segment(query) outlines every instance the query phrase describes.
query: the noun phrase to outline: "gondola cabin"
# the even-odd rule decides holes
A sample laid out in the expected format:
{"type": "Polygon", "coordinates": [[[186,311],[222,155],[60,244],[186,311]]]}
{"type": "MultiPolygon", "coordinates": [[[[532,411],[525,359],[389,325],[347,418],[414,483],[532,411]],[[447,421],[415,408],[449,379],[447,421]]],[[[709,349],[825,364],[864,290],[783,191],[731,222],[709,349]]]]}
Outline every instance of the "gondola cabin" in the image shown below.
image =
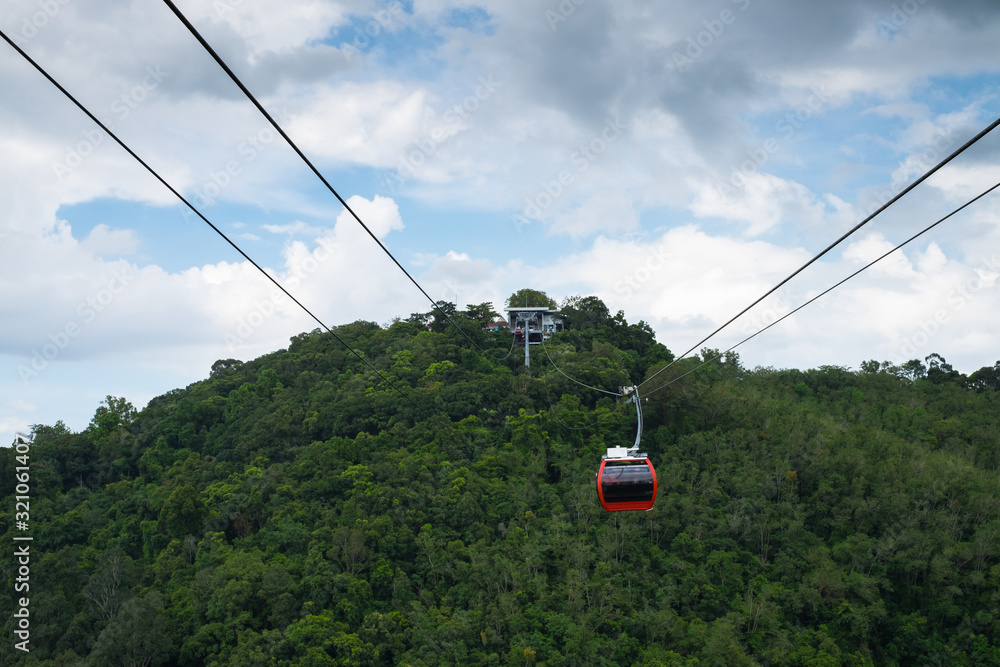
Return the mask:
{"type": "Polygon", "coordinates": [[[652,509],[657,491],[657,481],[654,467],[645,455],[629,456],[624,448],[620,448],[621,456],[614,456],[616,448],[609,448],[609,455],[602,460],[597,476],[597,487],[600,503],[606,511],[644,511],[652,509]]]}

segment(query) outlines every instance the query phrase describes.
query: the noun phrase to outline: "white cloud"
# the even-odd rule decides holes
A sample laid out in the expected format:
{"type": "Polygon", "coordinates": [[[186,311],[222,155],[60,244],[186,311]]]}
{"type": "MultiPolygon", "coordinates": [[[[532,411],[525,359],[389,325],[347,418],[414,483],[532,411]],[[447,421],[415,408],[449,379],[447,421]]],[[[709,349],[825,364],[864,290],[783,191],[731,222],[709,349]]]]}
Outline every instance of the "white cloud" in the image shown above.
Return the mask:
{"type": "Polygon", "coordinates": [[[348,83],[333,87],[323,87],[310,96],[308,102],[289,124],[288,131],[300,144],[309,146],[311,151],[326,158],[342,162],[388,168],[394,168],[407,143],[421,138],[424,128],[433,122],[434,114],[426,91],[388,81],[382,81],[364,84],[348,83]]]}
{"type": "Polygon", "coordinates": [[[947,258],[937,243],[931,242],[924,253],[920,254],[917,263],[919,270],[923,273],[932,274],[942,270],[945,266],[947,262],[947,258]]]}
{"type": "Polygon", "coordinates": [[[138,248],[139,242],[133,230],[124,229],[120,230],[110,230],[106,224],[97,224],[81,244],[81,249],[87,253],[102,256],[131,254],[138,248]]]}
{"type": "Polygon", "coordinates": [[[265,0],[215,0],[207,3],[178,3],[179,9],[203,32],[207,31],[205,27],[209,23],[223,24],[251,49],[251,53],[255,58],[269,52],[284,52],[303,47],[327,36],[331,29],[345,24],[352,13],[369,13],[373,10],[372,3],[356,1],[323,2],[319,0],[290,0],[278,6],[265,0]]]}
{"type": "Polygon", "coordinates": [[[746,234],[756,236],[772,230],[783,223],[787,222],[808,228],[821,226],[824,221],[825,211],[824,207],[805,186],[764,172],[749,171],[739,174],[736,185],[727,182],[714,184],[689,180],[689,185],[696,194],[690,210],[699,217],[715,217],[747,223],[746,234]]]}
{"type": "Polygon", "coordinates": [[[312,236],[316,236],[328,231],[320,227],[311,226],[302,221],[294,221],[296,222],[284,225],[274,225],[266,224],[262,225],[263,229],[274,234],[288,235],[304,234],[312,236]]]}
{"type": "Polygon", "coordinates": [[[952,165],[935,175],[930,185],[947,196],[950,202],[964,202],[997,185],[1000,181],[1000,165],[980,164],[957,164],[952,165]]]}
{"type": "Polygon", "coordinates": [[[20,412],[34,412],[38,408],[33,404],[28,402],[20,399],[16,399],[8,403],[12,408],[20,412]]]}
{"type": "Polygon", "coordinates": [[[508,275],[486,259],[472,259],[468,254],[449,251],[444,256],[434,258],[429,268],[419,279],[433,299],[455,303],[460,308],[473,304],[492,302],[496,308],[502,308],[507,294],[502,294],[499,286],[503,280],[497,280],[503,275],[508,275]]]}
{"type": "Polygon", "coordinates": [[[607,234],[614,235],[620,232],[634,231],[638,226],[638,218],[631,197],[621,192],[599,192],[588,199],[579,207],[559,214],[549,229],[550,234],[565,233],[578,238],[589,237],[595,234],[607,234]]]}
{"type": "MultiPolygon", "coordinates": [[[[844,259],[852,261],[859,267],[873,261],[894,248],[895,244],[889,242],[879,233],[870,233],[860,239],[849,243],[842,252],[844,259]]],[[[903,251],[899,250],[892,253],[872,267],[871,271],[895,278],[905,278],[912,279],[917,275],[911,263],[903,251]]]]}
{"type": "Polygon", "coordinates": [[[27,433],[29,430],[27,422],[20,418],[15,417],[0,418],[0,432],[5,436],[0,443],[3,447],[8,447],[10,443],[14,443],[14,432],[20,432],[27,433]]]}

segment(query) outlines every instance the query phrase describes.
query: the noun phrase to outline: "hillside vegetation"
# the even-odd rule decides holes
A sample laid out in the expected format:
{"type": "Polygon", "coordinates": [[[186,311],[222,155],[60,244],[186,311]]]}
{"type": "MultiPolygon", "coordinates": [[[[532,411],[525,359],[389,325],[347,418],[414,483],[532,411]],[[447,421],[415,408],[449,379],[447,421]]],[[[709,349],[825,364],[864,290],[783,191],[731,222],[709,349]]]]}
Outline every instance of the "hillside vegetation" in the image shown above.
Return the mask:
{"type": "MultiPolygon", "coordinates": [[[[744,369],[735,354],[681,360],[643,386],[644,448],[656,467],[660,492],[652,512],[605,514],[595,497],[595,472],[606,447],[632,444],[636,427],[635,407],[567,379],[610,390],[641,381],[674,359],[645,323],[631,324],[592,297],[564,303],[568,330],[532,350],[531,375],[524,373],[522,348],[510,350],[510,334],[483,331],[490,308],[451,313],[487,355],[435,314],[418,314],[384,327],[363,321],[338,327],[336,331],[412,400],[406,399],[330,336],[316,331],[295,336],[288,348],[251,361],[219,360],[207,379],[157,397],[139,413],[125,400],[109,396],[82,433],[59,424],[35,426],[31,457],[31,653],[12,650],[15,567],[4,569],[5,665],[810,665],[1000,665],[1000,362],[966,378],[936,355],[898,367],[870,360],[856,372],[835,366],[809,370],[744,369]]],[[[14,535],[14,452],[6,449],[0,462],[7,550],[14,535]]]]}

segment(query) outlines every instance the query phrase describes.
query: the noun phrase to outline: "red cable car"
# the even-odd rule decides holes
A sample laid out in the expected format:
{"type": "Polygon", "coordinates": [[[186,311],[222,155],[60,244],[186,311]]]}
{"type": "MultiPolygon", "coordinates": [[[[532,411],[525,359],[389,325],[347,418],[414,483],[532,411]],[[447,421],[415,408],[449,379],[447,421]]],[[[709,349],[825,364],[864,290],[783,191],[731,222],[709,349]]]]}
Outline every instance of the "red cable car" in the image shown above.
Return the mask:
{"type": "Polygon", "coordinates": [[[657,482],[655,470],[647,455],[638,451],[642,429],[642,415],[636,386],[631,387],[622,387],[622,395],[628,397],[627,400],[636,404],[638,419],[637,435],[633,447],[609,447],[602,461],[597,474],[597,485],[598,497],[603,508],[607,511],[646,511],[651,509],[655,501],[657,490],[657,482]]]}
{"type": "Polygon", "coordinates": [[[604,458],[598,472],[598,494],[601,504],[606,511],[646,511],[652,508],[656,498],[657,484],[655,469],[647,457],[642,457],[618,459],[614,458],[604,458]]]}

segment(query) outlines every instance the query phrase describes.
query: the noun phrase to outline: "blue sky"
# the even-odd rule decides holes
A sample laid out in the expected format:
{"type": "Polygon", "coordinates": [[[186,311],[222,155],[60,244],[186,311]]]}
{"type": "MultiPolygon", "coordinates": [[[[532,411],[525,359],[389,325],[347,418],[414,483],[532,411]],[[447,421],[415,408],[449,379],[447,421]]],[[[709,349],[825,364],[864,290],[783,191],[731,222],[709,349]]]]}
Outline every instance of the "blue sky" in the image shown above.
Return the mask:
{"type": "MultiPolygon", "coordinates": [[[[478,2],[472,0],[354,1],[178,0],[178,5],[431,296],[464,305],[503,299],[521,286],[541,289],[556,299],[593,293],[631,321],[646,320],[673,351],[684,351],[862,219],[868,212],[998,117],[1000,6],[983,0],[825,3],[737,0],[598,3],[594,0],[478,2]]],[[[62,421],[83,429],[105,395],[124,396],[141,408],[150,398],[206,377],[215,359],[255,357],[286,346],[289,338],[316,325],[287,303],[274,303],[267,282],[5,44],[0,59],[4,211],[0,212],[0,442],[32,424],[62,421]]],[[[382,323],[431,307],[323,187],[162,4],[130,2],[115,4],[9,2],[0,26],[211,219],[330,325],[365,319],[382,323]]],[[[997,361],[1000,324],[1000,202],[990,197],[739,350],[745,365],[807,368],[830,364],[855,368],[866,359],[903,361],[939,353],[965,373],[997,361]]],[[[812,296],[1000,179],[1000,138],[991,135],[709,343],[724,348],[812,296]]]]}

